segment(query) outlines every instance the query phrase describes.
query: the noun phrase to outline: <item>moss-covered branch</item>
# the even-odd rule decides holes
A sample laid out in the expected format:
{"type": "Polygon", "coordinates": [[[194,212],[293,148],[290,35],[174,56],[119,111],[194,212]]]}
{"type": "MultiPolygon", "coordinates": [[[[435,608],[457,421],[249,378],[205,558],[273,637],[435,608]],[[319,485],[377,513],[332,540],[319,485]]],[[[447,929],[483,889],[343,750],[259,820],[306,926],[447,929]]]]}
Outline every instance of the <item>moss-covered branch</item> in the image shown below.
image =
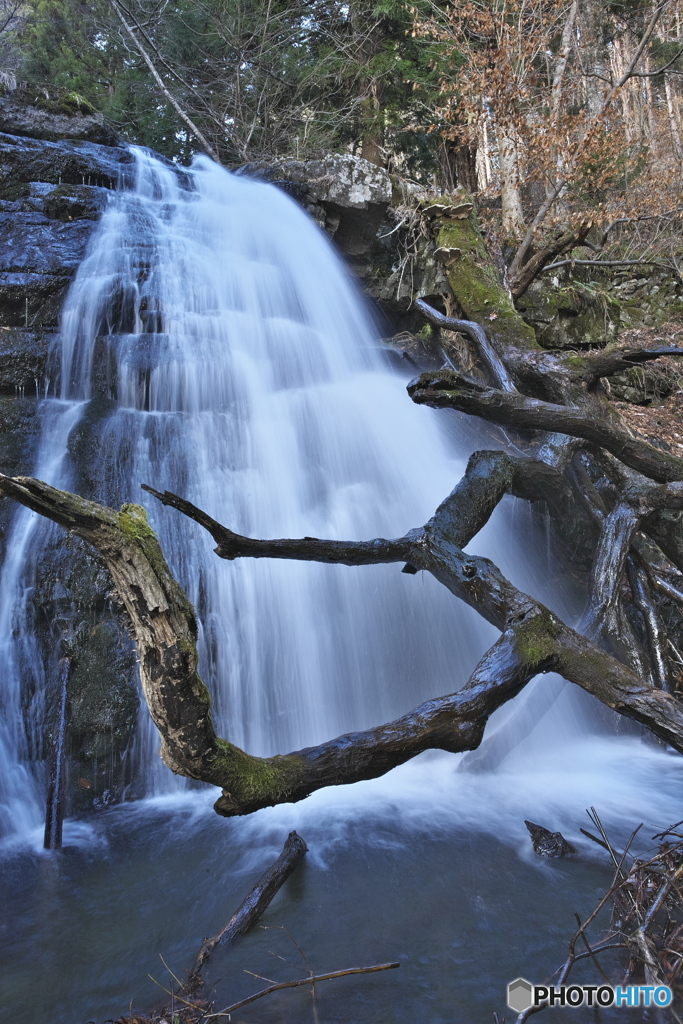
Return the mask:
{"type": "MultiPolygon", "coordinates": [[[[632,670],[565,625],[554,614],[510,583],[490,560],[466,554],[462,548],[483,525],[504,493],[513,488],[520,469],[505,453],[481,452],[471,459],[465,476],[422,530],[411,531],[400,552],[418,569],[426,570],[501,630],[501,637],[484,656],[461,691],[428,701],[394,721],[365,731],[347,734],[310,748],[267,758],[256,758],[215,734],[209,694],[197,671],[196,622],[193,609],[169,569],[142,507],[128,504],[118,512],[29,478],[0,478],[0,491],[76,533],[94,546],[107,561],[116,589],[129,613],[137,645],[144,693],[162,740],[161,756],[174,772],[221,787],[223,793],[214,806],[220,815],[242,815],[272,804],[299,800],[320,788],[377,777],[424,750],[436,747],[455,752],[473,749],[481,742],[488,717],[537,674],[555,669],[617,711],[641,722],[683,753],[683,708],[673,696],[645,685],[632,670]]],[[[275,556],[331,560],[328,543],[305,537],[296,541],[283,541],[275,556]]],[[[370,561],[367,542],[343,543],[346,559],[357,547],[360,565],[370,561]]],[[[191,506],[192,517],[220,536],[219,524],[191,506]]],[[[386,545],[399,543],[378,540],[376,561],[385,561],[386,545]]]]}

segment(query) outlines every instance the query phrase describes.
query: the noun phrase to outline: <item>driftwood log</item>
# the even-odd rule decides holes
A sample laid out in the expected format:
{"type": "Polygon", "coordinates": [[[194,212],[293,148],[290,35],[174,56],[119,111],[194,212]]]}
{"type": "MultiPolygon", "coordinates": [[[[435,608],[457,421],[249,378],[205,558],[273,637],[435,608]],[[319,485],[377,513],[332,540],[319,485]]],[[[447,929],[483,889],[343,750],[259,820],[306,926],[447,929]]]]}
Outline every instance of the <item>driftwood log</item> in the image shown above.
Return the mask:
{"type": "Polygon", "coordinates": [[[202,969],[216,947],[220,945],[226,946],[251,930],[262,916],[276,894],[292,873],[306,854],[307,847],[303,839],[293,830],[289,835],[279,856],[254,886],[240,906],[220,932],[214,936],[203,940],[196,960],[189,974],[186,988],[189,993],[196,992],[202,984],[201,973],[202,969]]]}
{"type": "MultiPolygon", "coordinates": [[[[142,506],[129,504],[115,511],[30,478],[0,477],[0,491],[87,540],[105,559],[119,595],[127,609],[138,648],[143,691],[161,738],[161,757],[174,772],[218,786],[222,791],[214,809],[224,816],[246,814],[268,805],[300,800],[320,788],[377,777],[430,747],[458,752],[478,747],[489,716],[539,674],[554,671],[683,753],[683,706],[675,694],[660,616],[661,600],[678,610],[683,603],[683,460],[632,435],[623,425],[602,384],[602,378],[628,365],[681,351],[625,349],[579,355],[547,352],[533,346],[499,348],[489,340],[476,354],[492,380],[489,385],[449,369],[425,373],[408,386],[414,402],[457,410],[517,429],[517,456],[501,451],[477,451],[471,456],[464,476],[427,523],[396,539],[378,538],[361,542],[309,538],[259,540],[239,535],[178,495],[146,488],[155,498],[199,523],[214,538],[219,558],[266,557],[347,564],[402,563],[408,572],[428,572],[500,630],[501,635],[476,666],[467,684],[459,692],[432,698],[391,723],[337,737],[319,745],[267,758],[255,757],[215,734],[209,694],[197,671],[195,612],[169,569],[142,506]],[[463,551],[506,494],[543,504],[562,528],[569,511],[580,532],[582,545],[593,551],[589,605],[578,631],[508,581],[490,560],[463,551]]],[[[423,305],[423,311],[442,326],[461,329],[463,325],[423,305]]],[[[469,330],[472,345],[481,347],[482,331],[469,330]]]]}

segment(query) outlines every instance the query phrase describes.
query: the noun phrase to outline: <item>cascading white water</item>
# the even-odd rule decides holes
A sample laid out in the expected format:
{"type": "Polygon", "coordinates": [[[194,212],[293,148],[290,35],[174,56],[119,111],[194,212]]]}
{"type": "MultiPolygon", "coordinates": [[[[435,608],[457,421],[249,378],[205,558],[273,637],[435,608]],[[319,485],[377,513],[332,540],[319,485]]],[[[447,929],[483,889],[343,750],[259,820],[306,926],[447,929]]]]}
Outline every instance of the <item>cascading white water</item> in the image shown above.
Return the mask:
{"type": "MultiPolygon", "coordinates": [[[[392,537],[424,522],[459,477],[463,466],[449,451],[434,413],[414,407],[375,342],[369,317],[343,265],[315,224],[280,190],[230,174],[201,157],[186,176],[156,158],[136,150],[134,187],[113,194],[71,288],[62,318],[60,398],[44,402],[45,424],[36,474],[61,487],[84,486],[69,453],[69,435],[94,398],[98,401],[98,457],[87,469],[91,498],[113,505],[144,499],[170,562],[198,610],[201,623],[201,671],[212,687],[221,730],[257,755],[287,750],[386,720],[430,696],[454,690],[465,680],[492,631],[431,580],[402,575],[395,566],[355,568],[263,560],[225,564],[214,556],[210,537],[175,512],[160,508],[139,489],[142,483],[176,491],[236,530],[254,536],[392,537]]],[[[3,602],[6,649],[12,646],[11,633],[28,633],[23,592],[30,586],[38,517],[20,512],[5,569],[3,602]]],[[[148,794],[181,785],[157,759],[158,737],[145,717],[136,752],[148,794]]],[[[20,696],[26,652],[11,657],[13,736],[4,736],[4,758],[15,771],[28,754],[22,738],[20,696]]],[[[4,802],[37,803],[22,774],[4,802]]],[[[43,813],[38,803],[28,819],[43,813]]]]}
{"type": "MultiPolygon", "coordinates": [[[[220,561],[203,530],[144,495],[140,483],[178,492],[240,532],[257,536],[393,537],[426,520],[463,472],[464,459],[442,432],[454,418],[413,406],[401,376],[389,370],[354,286],[321,231],[279,190],[230,175],[202,158],[185,174],[138,150],[129,187],[112,195],[70,292],[62,318],[60,388],[41,405],[42,437],[34,475],[110,504],[143,500],[169,560],[201,615],[201,673],[213,689],[221,733],[257,754],[286,750],[389,719],[423,699],[457,689],[497,633],[425,574],[404,575],[397,565],[355,568],[269,560],[220,561]]],[[[401,971],[318,996],[324,1020],[451,1020],[486,1021],[504,1007],[506,983],[518,975],[542,980],[563,960],[576,909],[586,916],[611,878],[611,865],[579,831],[586,806],[596,803],[616,843],[640,820],[662,827],[678,819],[683,760],[630,736],[605,736],[590,700],[588,717],[574,687],[545,675],[492,717],[483,751],[466,757],[429,752],[375,781],[320,791],[307,800],[227,821],[211,812],[212,792],[173,792],[184,784],[162,766],[149,718],[142,714],[135,755],[149,800],[125,804],[84,822],[66,822],[67,856],[45,860],[34,851],[41,842],[47,778],[39,766],[46,675],[35,639],[35,587],[45,544],[58,552],[64,533],[22,509],[15,517],[0,585],[0,655],[4,669],[0,731],[0,828],[24,838],[3,844],[0,877],[12,929],[0,930],[2,1006],[13,1019],[49,1019],[57,1024],[117,1017],[131,999],[147,1008],[154,1002],[159,952],[177,972],[193,961],[201,936],[215,932],[296,827],[311,850],[270,919],[287,925],[320,971],[401,958],[401,971]],[[549,862],[532,854],[523,821],[525,817],[562,830],[581,850],[577,860],[549,862]]],[[[526,505],[505,500],[472,547],[493,557],[506,574],[568,618],[574,613],[542,560],[518,548],[533,533],[526,505]]],[[[222,1006],[252,991],[254,972],[271,974],[274,930],[254,934],[215,971],[222,1006]]],[[[257,1010],[264,1022],[311,1019],[309,1003],[264,1006],[257,1010]]],[[[569,1023],[576,1011],[555,1008],[556,1019],[569,1023]]]]}

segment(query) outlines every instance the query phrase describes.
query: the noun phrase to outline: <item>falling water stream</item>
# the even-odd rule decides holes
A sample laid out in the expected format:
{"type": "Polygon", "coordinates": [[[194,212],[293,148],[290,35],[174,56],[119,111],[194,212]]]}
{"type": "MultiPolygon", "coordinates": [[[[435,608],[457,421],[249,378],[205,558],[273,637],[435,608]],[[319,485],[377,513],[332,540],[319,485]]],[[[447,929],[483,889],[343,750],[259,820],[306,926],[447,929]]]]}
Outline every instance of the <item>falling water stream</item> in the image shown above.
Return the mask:
{"type": "MultiPolygon", "coordinates": [[[[173,510],[160,508],[139,489],[142,482],[179,493],[239,532],[255,536],[392,537],[424,522],[461,475],[473,441],[460,419],[413,406],[405,394],[405,376],[390,367],[354,284],[323,234],[289,198],[275,188],[229,174],[201,157],[186,174],[141,151],[135,151],[134,180],[111,197],[70,291],[62,318],[58,381],[41,405],[42,437],[34,474],[66,489],[83,483],[70,440],[83,417],[98,409],[97,462],[88,467],[89,497],[111,505],[144,503],[170,563],[199,612],[201,672],[212,690],[219,732],[256,754],[282,752],[391,719],[428,698],[459,688],[497,633],[426,575],[408,576],[395,565],[355,568],[269,560],[220,561],[205,533],[173,510]]],[[[169,981],[159,953],[177,973],[189,966],[201,937],[218,929],[294,826],[310,844],[307,860],[269,910],[263,923],[287,926],[320,972],[389,959],[403,963],[392,974],[333,983],[319,994],[320,1021],[475,1023],[505,1012],[505,985],[519,973],[540,982],[561,962],[576,910],[586,915],[609,879],[608,864],[578,833],[587,805],[596,804],[618,840],[641,820],[659,828],[678,820],[683,761],[633,735],[611,732],[593,702],[556,678],[544,677],[493,718],[479,759],[429,752],[379,780],[317,793],[302,804],[268,809],[245,819],[216,819],[208,789],[190,788],[161,765],[151,720],[142,712],[135,747],[136,774],[147,798],[64,824],[64,851],[41,854],[46,778],[31,771],[45,675],[31,632],[30,599],[47,526],[30,512],[17,512],[0,585],[0,652],[4,666],[4,712],[0,735],[0,866],[8,916],[0,927],[3,985],[0,1019],[72,1024],[118,1016],[130,1003],[148,1007],[159,993],[147,975],[169,981]],[[524,817],[564,830],[582,855],[567,862],[543,863],[530,852],[524,817]]],[[[563,586],[547,587],[547,552],[533,551],[534,524],[515,502],[505,501],[471,549],[492,555],[511,578],[568,616],[577,612],[563,586]],[[532,538],[516,555],[519,535],[532,538]]],[[[213,967],[219,999],[227,1003],[261,984],[245,971],[268,977],[297,952],[282,931],[261,931],[213,967]]],[[[243,1022],[311,1021],[310,994],[293,992],[240,1011],[243,1022]]]]}

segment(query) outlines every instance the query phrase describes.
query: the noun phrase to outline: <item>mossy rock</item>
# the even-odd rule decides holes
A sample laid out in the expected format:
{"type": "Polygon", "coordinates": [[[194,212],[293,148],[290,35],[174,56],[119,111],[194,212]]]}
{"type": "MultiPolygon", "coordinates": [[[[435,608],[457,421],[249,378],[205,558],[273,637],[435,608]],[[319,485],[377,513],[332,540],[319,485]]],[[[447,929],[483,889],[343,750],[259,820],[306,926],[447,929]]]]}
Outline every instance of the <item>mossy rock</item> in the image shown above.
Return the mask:
{"type": "MultiPolygon", "coordinates": [[[[438,247],[460,249],[462,255],[446,268],[446,276],[457,302],[461,308],[465,317],[484,326],[491,338],[502,346],[511,345],[523,349],[538,348],[533,329],[525,322],[516,309],[508,292],[500,282],[497,268],[487,250],[474,209],[466,219],[441,220],[436,243],[438,247]]],[[[458,202],[471,201],[465,193],[458,193],[458,202]]]]}
{"type": "Polygon", "coordinates": [[[544,277],[533,282],[517,303],[518,308],[527,323],[534,329],[539,343],[546,348],[566,348],[575,349],[601,347],[617,339],[621,323],[621,303],[603,287],[576,281],[557,287],[544,277]]]}

